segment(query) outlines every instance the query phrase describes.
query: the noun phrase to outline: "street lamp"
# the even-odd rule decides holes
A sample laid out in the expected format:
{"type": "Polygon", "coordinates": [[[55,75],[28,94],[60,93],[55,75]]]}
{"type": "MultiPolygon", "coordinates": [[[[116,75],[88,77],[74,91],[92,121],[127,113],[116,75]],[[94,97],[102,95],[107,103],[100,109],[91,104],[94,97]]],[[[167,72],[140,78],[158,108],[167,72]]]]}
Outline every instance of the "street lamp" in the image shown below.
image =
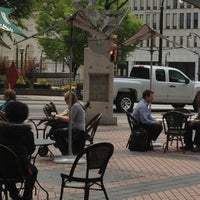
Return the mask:
{"type": "Polygon", "coordinates": [[[167,66],[168,62],[167,61],[167,57],[170,56],[170,52],[167,52],[165,56],[165,66],[167,66]]]}
{"type": "Polygon", "coordinates": [[[23,72],[23,58],[24,48],[20,48],[21,60],[21,75],[23,72]]]}
{"type": "Polygon", "coordinates": [[[25,68],[27,64],[27,51],[29,47],[29,44],[27,44],[25,48],[25,68]]]}

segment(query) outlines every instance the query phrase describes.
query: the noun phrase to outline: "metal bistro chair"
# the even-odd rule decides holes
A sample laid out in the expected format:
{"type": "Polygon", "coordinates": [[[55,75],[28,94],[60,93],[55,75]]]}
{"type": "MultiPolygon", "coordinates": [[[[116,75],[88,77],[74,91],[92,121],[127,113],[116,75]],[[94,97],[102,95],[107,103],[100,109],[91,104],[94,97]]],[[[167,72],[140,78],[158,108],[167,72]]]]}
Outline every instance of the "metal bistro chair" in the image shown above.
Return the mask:
{"type": "Polygon", "coordinates": [[[104,193],[105,197],[107,200],[109,199],[104,185],[103,180],[104,174],[107,167],[107,165],[112,155],[114,150],[114,146],[110,143],[105,142],[101,143],[98,143],[91,145],[87,147],[81,152],[77,155],[69,173],[70,174],[61,174],[62,181],[61,186],[60,200],[62,200],[63,196],[64,188],[71,188],[82,189],[85,191],[84,194],[84,200],[88,200],[89,198],[89,191],[92,190],[102,190],[104,193]],[[80,168],[77,167],[81,158],[82,159],[86,159],[86,164],[82,165],[81,172],[80,174],[80,168]],[[80,187],[77,183],[81,183],[80,187]],[[93,187],[94,185],[99,186],[97,187],[93,187]],[[76,182],[76,184],[73,184],[73,182],[76,182]]]}
{"type": "Polygon", "coordinates": [[[102,116],[102,113],[99,113],[93,117],[86,125],[86,141],[89,141],[89,145],[93,144],[94,137],[98,127],[100,120],[102,116]]]}
{"type": "MultiPolygon", "coordinates": [[[[129,145],[133,139],[135,132],[139,127],[140,129],[140,125],[138,123],[131,114],[130,112],[126,111],[124,111],[126,114],[129,126],[131,130],[131,133],[129,137],[128,141],[126,145],[126,148],[130,147],[129,146],[129,145]]],[[[147,146],[148,144],[148,150],[153,150],[153,145],[151,139],[149,142],[149,138],[147,142],[148,142],[147,146]]]]}
{"type": "Polygon", "coordinates": [[[4,145],[0,144],[0,157],[1,161],[0,168],[0,193],[1,191],[0,200],[4,199],[7,200],[8,200],[8,193],[7,184],[12,183],[21,183],[21,187],[18,189],[22,189],[22,186],[25,180],[26,180],[26,176],[24,175],[23,174],[22,167],[19,161],[18,157],[15,153],[15,152],[11,150],[11,149],[4,145]],[[12,166],[12,169],[14,170],[9,170],[8,166],[12,166]]]}
{"type": "Polygon", "coordinates": [[[183,142],[184,136],[186,133],[186,126],[188,118],[188,116],[181,112],[175,111],[169,111],[163,115],[163,123],[164,131],[166,135],[166,141],[163,146],[164,152],[166,152],[167,151],[169,146],[169,142],[171,142],[171,146],[174,140],[176,141],[176,145],[177,151],[179,147],[178,143],[180,140],[183,152],[185,152],[183,146],[183,142]]]}

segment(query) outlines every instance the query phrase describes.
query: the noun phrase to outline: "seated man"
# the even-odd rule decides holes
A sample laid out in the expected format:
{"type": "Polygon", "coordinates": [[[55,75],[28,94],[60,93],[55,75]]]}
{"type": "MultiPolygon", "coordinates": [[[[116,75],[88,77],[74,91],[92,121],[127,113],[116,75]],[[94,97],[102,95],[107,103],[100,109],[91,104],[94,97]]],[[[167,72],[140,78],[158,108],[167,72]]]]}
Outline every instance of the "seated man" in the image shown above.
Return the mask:
{"type": "MultiPolygon", "coordinates": [[[[0,138],[1,144],[5,145],[12,149],[19,157],[22,166],[24,171],[24,174],[27,178],[25,182],[23,197],[19,196],[19,192],[14,183],[7,185],[11,198],[15,200],[21,200],[19,199],[28,200],[32,200],[32,193],[35,183],[37,176],[38,171],[36,167],[30,163],[30,155],[35,151],[34,136],[31,130],[31,126],[28,124],[22,123],[27,119],[29,111],[27,105],[21,102],[14,101],[16,102],[11,102],[6,106],[5,111],[5,115],[8,121],[0,121],[0,138]]],[[[13,166],[8,166],[13,172],[13,166]]]]}
{"type": "Polygon", "coordinates": [[[196,101],[198,106],[198,114],[196,118],[194,120],[190,120],[187,125],[187,132],[184,138],[185,145],[184,150],[190,150],[194,152],[200,152],[200,93],[197,93],[196,97],[196,101]],[[193,136],[193,130],[197,131],[195,133],[194,141],[192,140],[193,136]],[[196,145],[193,149],[193,144],[196,145]]]}
{"type": "Polygon", "coordinates": [[[149,134],[149,142],[153,140],[154,141],[156,141],[162,130],[162,121],[159,121],[153,118],[151,114],[151,112],[149,108],[149,104],[152,103],[153,99],[153,96],[154,92],[150,90],[145,90],[143,93],[143,97],[140,101],[135,109],[133,110],[132,115],[139,125],[140,126],[145,129],[146,129],[149,134]]]}

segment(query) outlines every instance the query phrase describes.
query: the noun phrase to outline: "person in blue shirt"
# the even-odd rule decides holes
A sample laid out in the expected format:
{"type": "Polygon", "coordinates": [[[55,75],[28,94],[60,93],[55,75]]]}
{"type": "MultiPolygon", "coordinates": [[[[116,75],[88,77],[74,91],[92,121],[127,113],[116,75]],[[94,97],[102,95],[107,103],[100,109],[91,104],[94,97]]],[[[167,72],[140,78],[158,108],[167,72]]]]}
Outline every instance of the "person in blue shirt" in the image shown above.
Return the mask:
{"type": "Polygon", "coordinates": [[[133,118],[136,120],[140,127],[146,129],[149,135],[149,141],[156,141],[162,130],[163,129],[161,120],[156,120],[156,119],[152,117],[150,108],[149,107],[153,100],[153,96],[154,92],[151,90],[145,90],[143,93],[143,94],[142,98],[134,109],[132,113],[133,118]]]}
{"type": "Polygon", "coordinates": [[[6,106],[11,102],[17,101],[16,100],[16,92],[12,89],[5,89],[3,94],[4,96],[5,103],[4,101],[4,103],[0,105],[0,108],[1,114],[4,114],[6,106]]]}

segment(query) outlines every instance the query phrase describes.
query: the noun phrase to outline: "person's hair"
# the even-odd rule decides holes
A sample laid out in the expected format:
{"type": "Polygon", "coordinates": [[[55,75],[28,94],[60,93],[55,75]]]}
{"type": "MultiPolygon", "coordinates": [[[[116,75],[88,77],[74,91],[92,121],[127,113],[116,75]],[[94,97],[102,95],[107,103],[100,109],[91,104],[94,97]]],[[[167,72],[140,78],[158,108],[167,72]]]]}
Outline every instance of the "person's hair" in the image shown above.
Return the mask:
{"type": "MultiPolygon", "coordinates": [[[[73,104],[78,101],[77,97],[75,93],[76,92],[71,91],[71,103],[73,104]]],[[[65,100],[69,98],[70,97],[70,93],[68,90],[64,95],[65,100]]]]}
{"type": "Polygon", "coordinates": [[[4,96],[8,99],[16,100],[16,92],[12,89],[5,89],[3,95],[4,93],[4,96]]]}
{"type": "Polygon", "coordinates": [[[24,122],[28,117],[29,112],[29,108],[28,108],[27,104],[25,104],[21,102],[17,101],[13,102],[11,102],[7,105],[5,109],[5,113],[6,117],[9,122],[20,123],[24,122]]]}
{"type": "Polygon", "coordinates": [[[152,94],[153,94],[155,93],[151,90],[145,90],[143,93],[143,97],[142,95],[143,98],[148,97],[152,94]]]}

